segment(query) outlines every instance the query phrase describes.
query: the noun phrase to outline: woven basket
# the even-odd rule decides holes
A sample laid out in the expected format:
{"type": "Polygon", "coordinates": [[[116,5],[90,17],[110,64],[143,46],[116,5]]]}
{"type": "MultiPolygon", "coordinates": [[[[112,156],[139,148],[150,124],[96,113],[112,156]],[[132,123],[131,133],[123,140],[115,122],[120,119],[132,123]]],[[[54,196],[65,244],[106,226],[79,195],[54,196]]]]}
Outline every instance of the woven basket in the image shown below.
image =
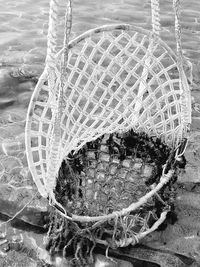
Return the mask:
{"type": "MultiPolygon", "coordinates": [[[[185,121],[189,116],[190,108],[183,105],[182,100],[188,97],[187,92],[182,92],[179,86],[179,75],[176,63],[176,57],[169,47],[159,39],[154,47],[154,53],[150,57],[152,61],[150,66],[146,64],[147,49],[152,39],[151,32],[128,25],[114,25],[91,30],[78,37],[69,44],[70,49],[67,70],[69,74],[69,80],[64,89],[64,95],[63,112],[61,120],[62,142],[59,152],[59,168],[63,159],[73,150],[78,150],[87,142],[95,139],[103,134],[132,129],[145,132],[149,135],[154,135],[162,138],[165,143],[172,147],[176,147],[186,135],[187,129],[185,121]],[[144,87],[144,91],[139,95],[140,86],[144,87]]],[[[47,192],[45,188],[45,181],[49,156],[50,140],[53,124],[53,97],[50,93],[47,80],[47,69],[40,78],[32,96],[28,112],[26,128],[26,140],[29,165],[34,180],[41,195],[47,198],[47,192]]]]}
{"type": "MultiPolygon", "coordinates": [[[[167,211],[163,209],[159,214],[160,216],[153,225],[147,223],[149,219],[149,211],[142,215],[139,211],[141,207],[150,201],[152,203],[153,196],[168,183],[176,173],[177,162],[181,159],[188,136],[191,117],[190,96],[189,89],[186,77],[176,57],[172,51],[159,37],[148,31],[129,25],[122,25],[105,26],[88,31],[70,42],[68,46],[68,62],[66,67],[67,79],[64,83],[62,95],[62,111],[59,118],[59,130],[60,138],[52,145],[52,136],[54,132],[56,123],[56,116],[60,82],[63,78],[58,66],[62,61],[63,49],[56,55],[55,64],[51,73],[46,67],[40,78],[32,96],[27,114],[26,133],[26,145],[29,167],[40,194],[44,197],[52,198],[54,203],[61,215],[79,229],[95,228],[97,224],[102,225],[106,222],[112,222],[116,219],[142,221],[141,226],[138,230],[132,228],[132,236],[117,240],[117,246],[125,246],[138,240],[157,228],[165,219],[167,211]],[[143,188],[138,195],[139,186],[135,187],[135,198],[133,192],[128,195],[130,199],[126,201],[116,201],[116,196],[111,198],[112,208],[106,207],[106,203],[102,204],[103,208],[94,206],[98,203],[92,203],[92,194],[89,182],[90,171],[86,166],[90,160],[95,166],[95,162],[105,161],[102,154],[109,159],[109,171],[104,173],[104,184],[106,180],[105,176],[110,174],[113,157],[108,150],[109,146],[104,139],[120,135],[122,141],[131,132],[139,139],[142,134],[146,145],[150,140],[157,150],[161,151],[165,146],[168,156],[162,167],[162,172],[149,189],[143,188]],[[75,187],[75,192],[78,187],[77,181],[85,177],[84,196],[81,201],[85,201],[84,212],[80,212],[80,206],[75,197],[70,205],[70,200],[68,195],[66,207],[59,198],[59,187],[62,183],[60,179],[61,171],[69,175],[62,180],[69,179],[75,187]],[[86,163],[82,165],[83,173],[75,173],[70,162],[74,163],[77,156],[82,157],[84,148],[87,152],[86,163]],[[90,158],[90,151],[95,142],[102,144],[97,150],[98,158],[90,158]],[[156,147],[153,137],[160,141],[161,147],[156,147]],[[103,146],[106,151],[102,151],[103,146]],[[53,73],[53,77],[49,74],[53,73]]],[[[113,191],[115,195],[129,192],[130,181],[118,174],[116,179],[119,183],[107,182],[108,190],[119,187],[120,183],[124,186],[124,191],[113,191]]],[[[132,172],[141,158],[133,155],[118,165],[118,171],[122,170],[124,163],[132,172]]],[[[148,177],[151,177],[152,163],[146,162],[146,167],[149,171],[148,177]]],[[[92,180],[91,184],[99,183],[96,175],[92,180]]],[[[102,193],[99,205],[104,202],[102,193]]],[[[137,184],[142,174],[138,173],[137,184]]],[[[102,244],[110,244],[105,239],[102,244]]],[[[67,227],[67,223],[60,223],[67,227]]],[[[116,228],[113,224],[112,232],[116,228]]],[[[95,242],[102,242],[96,238],[95,242]]],[[[96,186],[94,192],[98,191],[96,186]]]]}

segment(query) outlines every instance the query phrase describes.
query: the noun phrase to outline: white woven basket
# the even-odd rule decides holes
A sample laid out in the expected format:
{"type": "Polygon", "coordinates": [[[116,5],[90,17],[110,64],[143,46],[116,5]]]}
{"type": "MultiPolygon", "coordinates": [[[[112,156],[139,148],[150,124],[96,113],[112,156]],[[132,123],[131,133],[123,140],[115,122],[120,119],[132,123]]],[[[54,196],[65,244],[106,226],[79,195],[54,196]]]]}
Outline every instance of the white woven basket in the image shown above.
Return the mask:
{"type": "MultiPolygon", "coordinates": [[[[136,202],[118,212],[95,217],[68,215],[60,204],[56,201],[54,191],[56,184],[59,169],[63,160],[72,151],[77,151],[86,143],[96,139],[106,133],[125,132],[132,129],[136,132],[144,132],[149,136],[155,136],[160,138],[173,150],[177,150],[176,161],[183,154],[185,145],[181,150],[176,149],[187,140],[191,121],[191,100],[189,88],[183,67],[183,58],[181,49],[178,0],[174,0],[175,12],[175,25],[178,57],[159,37],[159,31],[158,0],[152,0],[152,17],[153,31],[151,32],[129,25],[108,25],[88,31],[68,43],[71,21],[66,19],[66,33],[63,50],[56,54],[56,40],[54,36],[56,32],[57,4],[55,0],[51,0],[49,26],[47,58],[46,67],[38,82],[31,99],[27,114],[26,131],[26,150],[29,167],[40,194],[44,197],[48,198],[59,207],[62,215],[69,220],[85,222],[93,222],[106,220],[127,214],[141,206],[167,183],[173,175],[174,170],[170,170],[165,174],[165,168],[159,182],[143,197],[136,202]]],[[[167,211],[163,211],[158,221],[149,229],[137,237],[138,240],[157,228],[165,219],[167,211]]],[[[71,17],[70,0],[68,4],[67,18],[71,17]]]]}
{"type": "MultiPolygon", "coordinates": [[[[144,131],[150,135],[162,137],[165,142],[171,146],[177,146],[186,134],[188,121],[190,117],[190,101],[187,90],[181,91],[179,84],[179,76],[175,56],[171,49],[158,37],[151,56],[147,53],[149,45],[152,40],[152,33],[129,25],[106,26],[88,31],[74,40],[69,45],[69,58],[67,68],[69,82],[65,84],[64,93],[63,113],[61,119],[62,142],[59,151],[59,166],[64,158],[73,150],[77,150],[87,142],[95,139],[105,133],[111,133],[117,131],[126,131],[132,128],[136,131],[144,131]],[[185,106],[185,98],[187,101],[185,106]]],[[[47,80],[47,70],[45,69],[36,87],[31,99],[27,115],[26,134],[26,143],[29,166],[35,182],[41,195],[47,198],[47,191],[45,187],[45,182],[49,157],[50,140],[53,124],[52,116],[53,112],[53,97],[50,93],[47,80]]],[[[57,56],[59,61],[61,51],[57,56]]]]}

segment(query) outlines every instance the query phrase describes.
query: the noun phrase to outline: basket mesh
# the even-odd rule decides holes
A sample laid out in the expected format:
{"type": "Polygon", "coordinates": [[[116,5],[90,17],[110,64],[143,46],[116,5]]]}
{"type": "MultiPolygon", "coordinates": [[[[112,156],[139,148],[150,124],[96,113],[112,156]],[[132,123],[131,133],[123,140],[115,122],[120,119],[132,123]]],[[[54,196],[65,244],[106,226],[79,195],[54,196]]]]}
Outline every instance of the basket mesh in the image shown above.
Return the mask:
{"type": "MultiPolygon", "coordinates": [[[[123,132],[133,129],[137,132],[142,132],[159,137],[167,144],[172,147],[178,144],[182,138],[184,121],[181,115],[181,92],[179,86],[179,77],[175,57],[169,48],[159,38],[153,46],[150,54],[149,48],[153,38],[150,33],[132,26],[122,25],[104,27],[87,32],[70,43],[69,58],[67,67],[68,79],[64,88],[63,111],[61,119],[61,135],[62,143],[59,150],[60,154],[59,168],[64,157],[72,151],[77,151],[87,142],[94,140],[106,133],[123,132]]],[[[44,184],[49,158],[50,139],[53,125],[52,113],[55,106],[54,100],[55,88],[49,88],[47,81],[47,72],[45,71],[41,77],[35,90],[29,107],[26,138],[28,159],[31,172],[41,194],[45,196],[44,184]]],[[[58,62],[60,59],[60,54],[58,54],[58,62]]]]}
{"type": "MultiPolygon", "coordinates": [[[[149,137],[144,133],[136,133],[132,130],[124,133],[105,134],[93,141],[87,143],[79,150],[75,153],[70,153],[67,159],[63,160],[58,176],[56,187],[54,192],[56,199],[66,211],[68,215],[73,214],[81,216],[96,216],[107,215],[113,212],[122,210],[148,193],[159,181],[163,171],[163,166],[171,156],[168,168],[173,168],[174,158],[173,159],[174,151],[165,144],[158,138],[149,137]]],[[[164,210],[173,211],[173,202],[174,194],[173,185],[176,180],[178,172],[178,167],[170,181],[156,195],[152,197],[144,204],[136,209],[122,216],[116,214],[115,218],[109,219],[105,218],[97,223],[90,221],[84,222],[70,221],[63,217],[54,208],[49,226],[47,248],[52,256],[60,250],[66,257],[72,254],[76,261],[81,262],[75,266],[84,266],[82,261],[86,261],[91,254],[92,250],[98,244],[114,248],[127,246],[131,244],[134,245],[149,232],[151,231],[154,224],[161,217],[164,210]]]]}
{"type": "MultiPolygon", "coordinates": [[[[67,212],[79,215],[95,216],[109,214],[115,211],[120,211],[124,208],[128,207],[131,203],[136,202],[148,192],[150,191],[150,185],[158,182],[163,170],[162,167],[166,162],[169,157],[171,151],[168,146],[161,143],[159,139],[154,140],[150,138],[145,134],[137,134],[132,131],[121,134],[106,134],[95,140],[84,145],[77,153],[68,155],[68,159],[63,162],[58,176],[57,185],[55,189],[55,195],[57,200],[66,208],[67,212]]],[[[148,205],[153,206],[151,198],[148,205]]]]}

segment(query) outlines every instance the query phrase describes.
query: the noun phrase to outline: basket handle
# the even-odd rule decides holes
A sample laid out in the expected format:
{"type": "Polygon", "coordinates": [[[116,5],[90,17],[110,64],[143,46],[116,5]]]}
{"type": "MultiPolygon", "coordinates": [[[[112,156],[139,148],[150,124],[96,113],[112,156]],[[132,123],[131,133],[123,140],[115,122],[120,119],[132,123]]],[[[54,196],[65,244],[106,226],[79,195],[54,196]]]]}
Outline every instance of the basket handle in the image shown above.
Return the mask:
{"type": "Polygon", "coordinates": [[[160,15],[159,0],[151,0],[151,11],[152,25],[152,29],[153,35],[150,43],[149,44],[145,58],[144,67],[141,75],[142,79],[139,85],[139,87],[137,97],[138,99],[136,103],[135,104],[133,122],[133,124],[137,123],[139,115],[140,110],[142,106],[142,102],[144,94],[146,91],[147,90],[146,83],[148,77],[149,71],[149,69],[151,65],[151,56],[153,53],[154,44],[155,44],[157,38],[160,34],[160,15]]]}
{"type": "Polygon", "coordinates": [[[154,36],[159,36],[160,34],[160,28],[161,30],[160,21],[160,15],[159,0],[151,0],[151,9],[152,25],[152,29],[154,36]]]}
{"type": "Polygon", "coordinates": [[[55,63],[57,48],[57,34],[58,16],[58,12],[59,6],[57,0],[52,0],[50,1],[49,14],[48,28],[47,41],[47,49],[46,64],[48,69],[54,67],[55,63]]]}
{"type": "Polygon", "coordinates": [[[185,59],[184,58],[182,50],[181,35],[180,14],[180,0],[173,0],[173,5],[175,17],[175,37],[176,41],[177,59],[177,65],[180,77],[179,80],[179,85],[181,92],[181,98],[182,114],[182,118],[185,124],[186,129],[189,131],[190,126],[191,122],[191,97],[190,90],[185,73],[184,69],[184,65],[183,63],[185,59]]]}
{"type": "Polygon", "coordinates": [[[63,111],[63,97],[64,85],[67,78],[66,67],[68,59],[68,48],[69,36],[71,31],[72,21],[72,17],[71,0],[67,1],[65,16],[64,39],[63,45],[64,47],[63,53],[60,61],[57,60],[57,52],[58,44],[57,35],[58,15],[59,7],[58,0],[51,0],[50,3],[49,20],[49,24],[47,40],[47,48],[46,65],[48,76],[49,91],[52,95],[53,115],[52,119],[53,119],[52,131],[50,139],[50,147],[49,160],[47,166],[47,176],[45,182],[45,186],[50,198],[50,202],[52,200],[59,205],[56,200],[53,193],[53,189],[55,188],[56,179],[55,178],[58,172],[58,165],[60,157],[61,137],[61,119],[63,111]]]}
{"type": "MultiPolygon", "coordinates": [[[[48,31],[47,38],[47,49],[46,64],[47,68],[54,68],[56,63],[56,55],[58,51],[58,35],[57,37],[58,28],[59,16],[58,18],[59,6],[59,0],[50,0],[49,15],[48,31]]],[[[72,24],[72,7],[71,0],[67,0],[65,16],[64,38],[63,47],[64,47],[62,65],[64,67],[66,67],[66,63],[68,58],[68,48],[69,38],[71,30],[72,24]]]]}
{"type": "Polygon", "coordinates": [[[69,42],[69,38],[71,33],[72,23],[72,4],[71,0],[68,0],[67,3],[65,15],[65,23],[64,32],[64,36],[63,49],[64,47],[63,54],[63,72],[65,72],[67,64],[68,59],[69,45],[68,47],[69,42]]]}

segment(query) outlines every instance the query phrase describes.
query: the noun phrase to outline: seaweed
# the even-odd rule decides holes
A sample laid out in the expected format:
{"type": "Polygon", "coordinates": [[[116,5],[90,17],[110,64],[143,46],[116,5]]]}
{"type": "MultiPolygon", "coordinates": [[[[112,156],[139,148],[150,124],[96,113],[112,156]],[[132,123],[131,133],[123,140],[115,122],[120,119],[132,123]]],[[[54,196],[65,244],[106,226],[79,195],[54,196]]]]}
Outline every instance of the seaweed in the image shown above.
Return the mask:
{"type": "Polygon", "coordinates": [[[112,248],[116,248],[128,238],[135,238],[132,244],[137,244],[137,234],[144,229],[149,229],[156,221],[164,209],[169,209],[166,222],[159,227],[160,230],[166,227],[167,223],[174,223],[177,218],[175,213],[174,206],[175,193],[174,186],[177,179],[178,171],[179,167],[184,168],[186,162],[184,157],[177,163],[174,158],[176,153],[170,148],[160,139],[156,137],[149,137],[145,132],[137,133],[132,130],[124,133],[115,133],[107,135],[103,135],[95,140],[87,143],[77,152],[72,151],[63,162],[60,169],[55,190],[55,198],[71,213],[82,215],[95,215],[106,214],[127,207],[130,203],[134,202],[134,195],[140,192],[144,195],[148,192],[151,185],[158,183],[163,171],[163,167],[167,161],[166,172],[173,167],[176,171],[172,179],[151,200],[137,210],[125,216],[97,223],[82,223],[69,221],[63,217],[54,209],[51,212],[52,216],[49,225],[47,249],[52,256],[57,253],[61,253],[65,257],[70,255],[73,257],[72,266],[83,266],[93,261],[92,252],[98,243],[106,245],[112,248]],[[136,180],[132,182],[125,180],[127,171],[123,165],[125,160],[132,164],[136,161],[141,162],[140,173],[137,172],[136,180]],[[141,180],[140,176],[142,168],[147,164],[153,166],[152,172],[146,179],[143,185],[139,185],[141,180]],[[118,173],[112,177],[108,169],[112,169],[114,165],[118,173]],[[100,193],[101,199],[94,199],[94,196],[99,189],[100,193]],[[98,165],[103,169],[102,177],[99,177],[98,165]],[[124,171],[125,178],[123,178],[122,171],[124,171]],[[122,196],[126,196],[125,201],[122,196]],[[108,175],[105,178],[104,173],[108,175]],[[134,191],[130,188],[135,188],[134,191]]]}

